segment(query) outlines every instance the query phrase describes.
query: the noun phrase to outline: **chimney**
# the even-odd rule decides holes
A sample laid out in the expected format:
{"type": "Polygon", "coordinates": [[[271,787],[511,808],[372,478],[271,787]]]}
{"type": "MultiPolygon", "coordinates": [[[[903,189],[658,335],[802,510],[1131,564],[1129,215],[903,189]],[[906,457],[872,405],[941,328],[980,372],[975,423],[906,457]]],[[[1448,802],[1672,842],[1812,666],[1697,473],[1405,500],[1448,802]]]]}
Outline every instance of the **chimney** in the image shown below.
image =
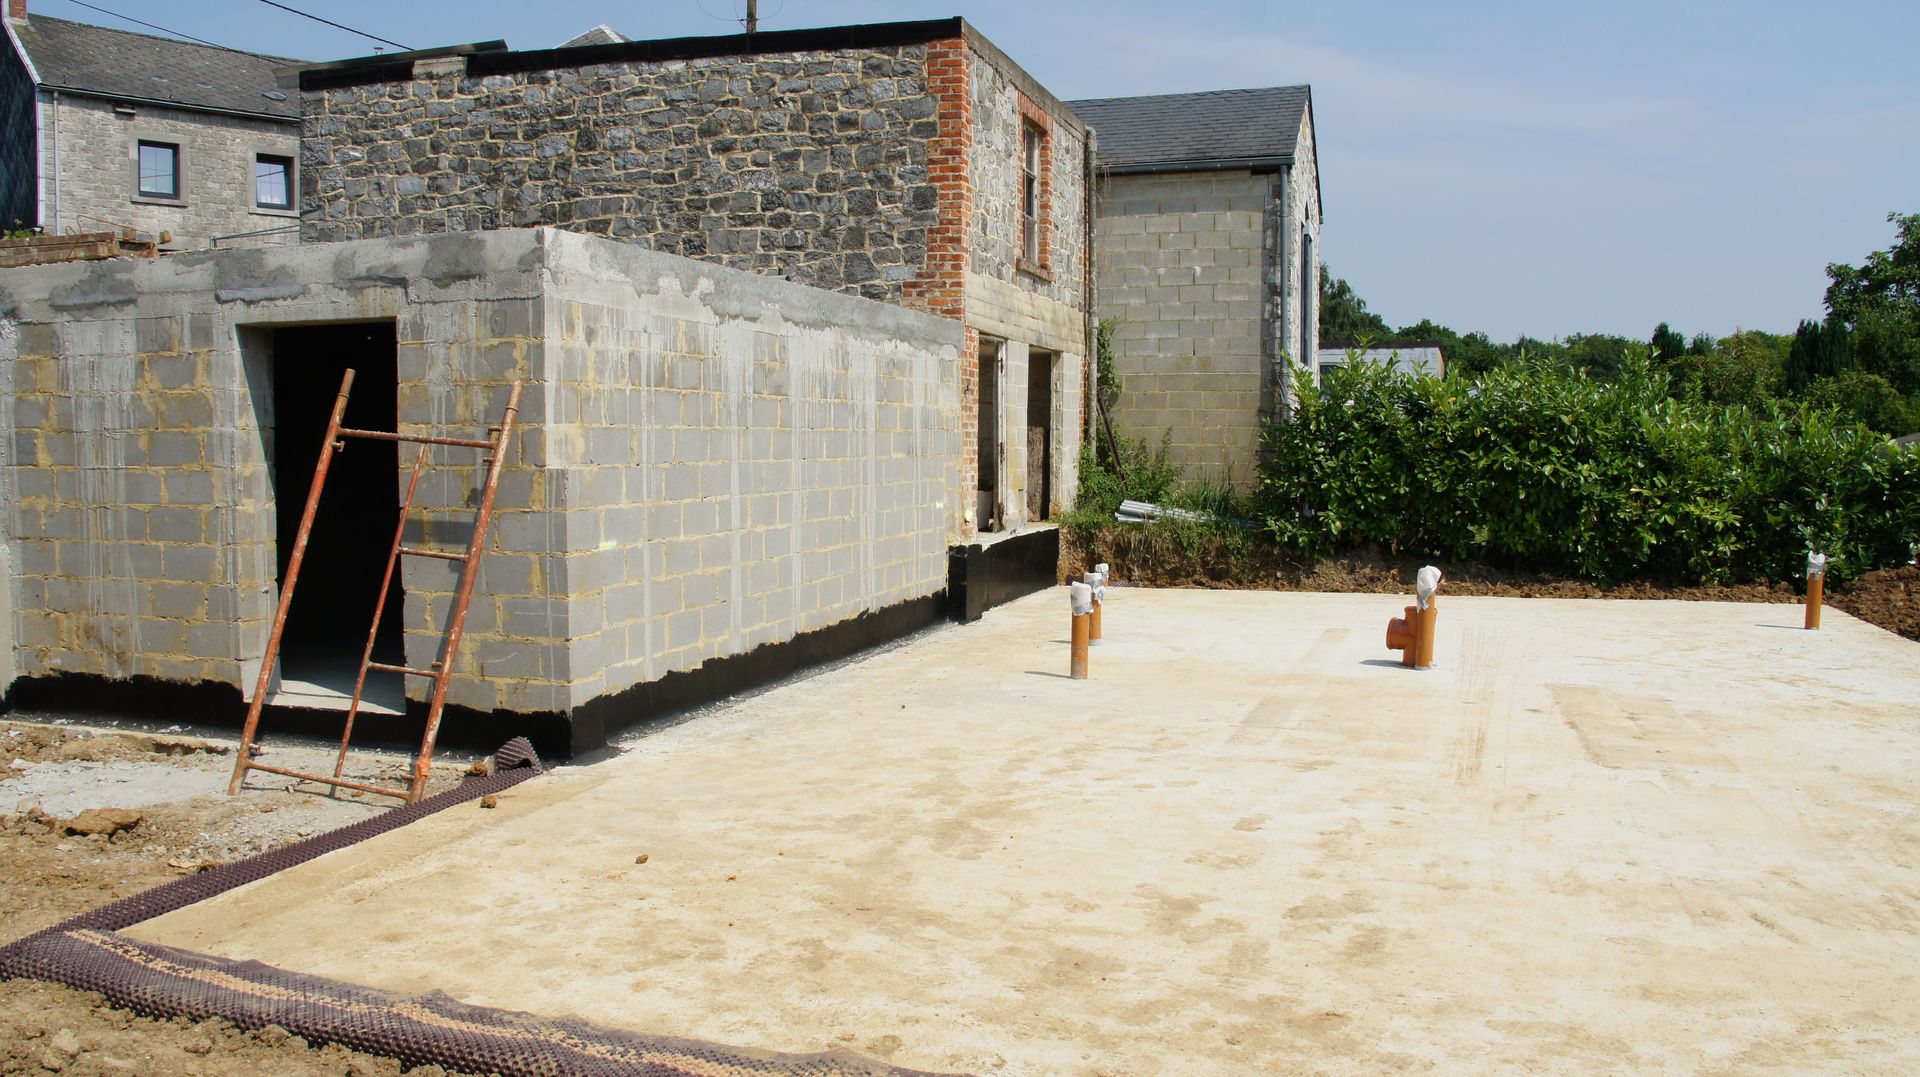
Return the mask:
{"type": "Polygon", "coordinates": [[[27,0],[8,0],[8,19],[14,21],[25,21],[27,17],[27,0]]]}

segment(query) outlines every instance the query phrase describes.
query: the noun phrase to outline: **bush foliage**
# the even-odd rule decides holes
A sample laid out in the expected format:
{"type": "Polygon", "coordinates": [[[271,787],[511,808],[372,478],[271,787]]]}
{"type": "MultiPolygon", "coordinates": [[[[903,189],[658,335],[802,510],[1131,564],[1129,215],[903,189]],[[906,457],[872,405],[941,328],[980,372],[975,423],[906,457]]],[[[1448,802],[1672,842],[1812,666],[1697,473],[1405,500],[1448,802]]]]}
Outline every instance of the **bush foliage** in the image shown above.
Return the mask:
{"type": "Polygon", "coordinates": [[[1750,408],[1675,393],[1668,374],[1631,355],[1603,382],[1579,370],[1533,361],[1502,366],[1472,380],[1419,378],[1357,361],[1327,377],[1321,388],[1304,387],[1293,418],[1268,430],[1256,509],[1278,542],[1314,557],[1368,543],[1448,557],[1514,564],[1602,581],[1641,577],[1676,584],[1797,578],[1809,547],[1837,557],[1830,573],[1843,578],[1906,560],[1920,533],[1920,449],[1902,448],[1816,403],[1764,402],[1750,408]]]}

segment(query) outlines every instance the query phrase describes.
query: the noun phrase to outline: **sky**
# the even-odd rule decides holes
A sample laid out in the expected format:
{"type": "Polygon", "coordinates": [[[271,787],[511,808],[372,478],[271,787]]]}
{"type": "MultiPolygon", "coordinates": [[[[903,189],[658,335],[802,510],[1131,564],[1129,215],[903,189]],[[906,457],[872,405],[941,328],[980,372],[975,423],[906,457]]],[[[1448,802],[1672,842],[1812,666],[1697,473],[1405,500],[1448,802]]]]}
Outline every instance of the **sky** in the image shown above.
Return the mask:
{"type": "MultiPolygon", "coordinates": [[[[1920,213],[1920,2],[1895,0],[1820,3],[1726,2],[1280,2],[1276,0],[972,0],[934,5],[870,0],[759,0],[764,31],[962,15],[1063,100],[1310,83],[1324,202],[1322,252],[1330,267],[1395,328],[1425,319],[1502,340],[1599,332],[1646,338],[1661,320],[1687,335],[1751,329],[1790,333],[1800,319],[1821,317],[1827,263],[1856,263],[1893,242],[1889,212],[1920,213]]],[[[503,38],[515,49],[549,48],[602,22],[635,39],[738,33],[746,0],[522,0],[513,4],[467,0],[284,0],[288,5],[412,48],[503,38]]],[[[164,6],[121,0],[28,0],[34,12],[134,30],[100,7],[231,47],[320,61],[368,54],[381,45],[255,0],[181,0],[164,6]]]]}

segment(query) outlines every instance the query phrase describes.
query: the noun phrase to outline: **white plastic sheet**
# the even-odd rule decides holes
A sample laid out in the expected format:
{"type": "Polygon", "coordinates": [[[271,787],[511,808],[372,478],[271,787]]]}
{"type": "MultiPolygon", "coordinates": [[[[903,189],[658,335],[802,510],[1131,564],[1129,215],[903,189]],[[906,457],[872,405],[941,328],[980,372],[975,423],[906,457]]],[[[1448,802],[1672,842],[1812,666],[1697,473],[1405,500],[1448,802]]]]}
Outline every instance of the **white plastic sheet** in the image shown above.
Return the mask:
{"type": "Polygon", "coordinates": [[[1428,608],[1431,599],[1436,592],[1442,577],[1442,572],[1436,566],[1425,566],[1416,573],[1416,592],[1418,609],[1424,610],[1428,608]]]}
{"type": "Polygon", "coordinates": [[[1069,585],[1070,591],[1070,604],[1072,615],[1077,616],[1090,614],[1092,610],[1092,588],[1082,582],[1074,582],[1069,585]]]}

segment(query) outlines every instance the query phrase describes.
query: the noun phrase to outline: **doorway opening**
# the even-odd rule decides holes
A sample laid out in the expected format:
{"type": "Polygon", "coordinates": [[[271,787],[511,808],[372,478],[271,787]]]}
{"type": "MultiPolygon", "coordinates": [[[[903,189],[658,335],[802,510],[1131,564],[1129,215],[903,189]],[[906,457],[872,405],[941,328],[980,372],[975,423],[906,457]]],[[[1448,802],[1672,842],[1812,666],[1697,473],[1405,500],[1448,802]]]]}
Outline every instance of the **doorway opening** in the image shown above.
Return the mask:
{"type": "Polygon", "coordinates": [[[999,480],[1003,455],[1001,442],[1002,432],[1000,399],[1002,362],[1004,345],[999,341],[982,338],[978,355],[979,381],[978,409],[976,527],[981,532],[999,531],[1003,525],[999,480]]]}
{"type": "Polygon", "coordinates": [[[1053,383],[1056,356],[1048,352],[1029,350],[1026,432],[1026,465],[1027,521],[1032,524],[1047,519],[1052,507],[1051,477],[1052,473],[1053,383]]]}
{"type": "MultiPolygon", "coordinates": [[[[334,455],[304,557],[293,604],[283,633],[279,661],[279,692],[269,700],[275,705],[344,710],[351,698],[398,520],[398,444],[355,438],[334,455]]],[[[394,430],[397,424],[397,358],[395,325],[391,321],[275,328],[270,330],[271,380],[271,477],[276,516],[277,584],[282,589],[332,408],[346,368],[357,371],[343,424],[357,429],[394,430]]],[[[388,588],[386,611],[374,642],[373,661],[404,665],[402,582],[397,571],[388,588]]],[[[362,710],[404,712],[405,696],[397,675],[375,671],[368,676],[362,710]]]]}

